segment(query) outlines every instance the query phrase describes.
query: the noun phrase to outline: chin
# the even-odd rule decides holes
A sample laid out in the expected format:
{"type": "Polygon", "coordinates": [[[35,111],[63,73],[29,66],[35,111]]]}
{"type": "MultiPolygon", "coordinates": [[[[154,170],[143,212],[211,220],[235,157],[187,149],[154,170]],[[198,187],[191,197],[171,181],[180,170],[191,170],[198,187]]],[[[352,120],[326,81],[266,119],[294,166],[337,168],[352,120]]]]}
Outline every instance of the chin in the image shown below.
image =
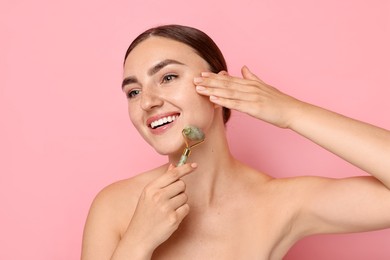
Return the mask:
{"type": "Polygon", "coordinates": [[[165,156],[172,155],[181,155],[182,151],[183,153],[184,147],[185,147],[184,142],[179,142],[181,143],[175,144],[171,143],[167,144],[152,145],[156,152],[161,155],[167,155],[165,156]]]}

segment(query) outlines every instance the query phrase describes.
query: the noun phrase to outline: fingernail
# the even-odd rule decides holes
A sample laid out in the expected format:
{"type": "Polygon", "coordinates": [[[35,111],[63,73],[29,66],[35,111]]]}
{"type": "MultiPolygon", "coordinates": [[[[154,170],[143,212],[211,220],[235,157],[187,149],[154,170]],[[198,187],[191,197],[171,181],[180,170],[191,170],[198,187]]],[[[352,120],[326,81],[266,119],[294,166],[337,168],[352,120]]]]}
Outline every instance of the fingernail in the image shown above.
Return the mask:
{"type": "Polygon", "coordinates": [[[194,80],[195,83],[201,83],[203,81],[202,77],[195,77],[194,80]]]}
{"type": "Polygon", "coordinates": [[[214,101],[218,100],[218,97],[214,96],[210,96],[210,100],[214,101]]]}
{"type": "Polygon", "coordinates": [[[211,73],[209,72],[201,72],[201,76],[203,77],[207,77],[211,75],[211,73]]]}
{"type": "Polygon", "coordinates": [[[245,66],[244,64],[243,69],[245,69],[250,72],[252,73],[246,65],[245,66]]]}
{"type": "Polygon", "coordinates": [[[207,89],[205,87],[201,86],[196,86],[196,90],[200,92],[204,91],[207,89]]]}
{"type": "Polygon", "coordinates": [[[191,163],[191,167],[193,168],[197,168],[198,164],[197,166],[197,163],[191,163]]]}

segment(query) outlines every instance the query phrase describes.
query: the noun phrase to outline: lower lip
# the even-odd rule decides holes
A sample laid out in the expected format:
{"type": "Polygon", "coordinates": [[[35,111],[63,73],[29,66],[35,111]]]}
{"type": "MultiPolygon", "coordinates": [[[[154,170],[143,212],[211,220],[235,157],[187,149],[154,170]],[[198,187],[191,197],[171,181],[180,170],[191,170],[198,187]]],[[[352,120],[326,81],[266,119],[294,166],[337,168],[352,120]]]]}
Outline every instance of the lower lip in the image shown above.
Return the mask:
{"type": "Polygon", "coordinates": [[[176,120],[168,124],[164,125],[160,127],[154,128],[156,129],[150,128],[151,133],[157,135],[161,135],[163,134],[175,124],[176,120]]]}

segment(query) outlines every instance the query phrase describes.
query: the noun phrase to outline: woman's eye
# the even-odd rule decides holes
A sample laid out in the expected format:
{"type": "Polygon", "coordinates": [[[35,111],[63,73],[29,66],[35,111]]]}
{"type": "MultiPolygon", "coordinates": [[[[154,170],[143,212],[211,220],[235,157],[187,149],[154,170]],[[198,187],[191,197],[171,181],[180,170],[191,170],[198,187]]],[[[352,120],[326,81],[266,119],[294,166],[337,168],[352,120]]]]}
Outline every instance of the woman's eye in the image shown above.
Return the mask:
{"type": "Polygon", "coordinates": [[[127,93],[127,97],[130,98],[130,99],[135,97],[139,94],[140,94],[141,91],[137,89],[136,90],[132,90],[127,93]]]}
{"type": "Polygon", "coordinates": [[[162,80],[162,83],[167,83],[178,77],[177,75],[171,74],[167,74],[166,76],[165,74],[162,80]]]}

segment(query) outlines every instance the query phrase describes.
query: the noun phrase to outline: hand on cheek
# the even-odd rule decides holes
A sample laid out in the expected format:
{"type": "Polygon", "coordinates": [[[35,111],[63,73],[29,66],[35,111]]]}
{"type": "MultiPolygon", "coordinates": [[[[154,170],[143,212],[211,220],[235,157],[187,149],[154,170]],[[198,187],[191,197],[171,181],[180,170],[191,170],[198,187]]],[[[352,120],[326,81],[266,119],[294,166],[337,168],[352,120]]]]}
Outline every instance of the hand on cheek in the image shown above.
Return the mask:
{"type": "Polygon", "coordinates": [[[261,120],[265,121],[279,127],[286,128],[291,120],[292,112],[298,107],[301,102],[281,92],[275,88],[266,84],[254,74],[245,66],[241,69],[242,78],[231,76],[225,71],[222,71],[217,74],[209,72],[202,72],[200,77],[195,77],[194,82],[198,93],[209,97],[210,101],[217,105],[242,112],[261,120]]]}

